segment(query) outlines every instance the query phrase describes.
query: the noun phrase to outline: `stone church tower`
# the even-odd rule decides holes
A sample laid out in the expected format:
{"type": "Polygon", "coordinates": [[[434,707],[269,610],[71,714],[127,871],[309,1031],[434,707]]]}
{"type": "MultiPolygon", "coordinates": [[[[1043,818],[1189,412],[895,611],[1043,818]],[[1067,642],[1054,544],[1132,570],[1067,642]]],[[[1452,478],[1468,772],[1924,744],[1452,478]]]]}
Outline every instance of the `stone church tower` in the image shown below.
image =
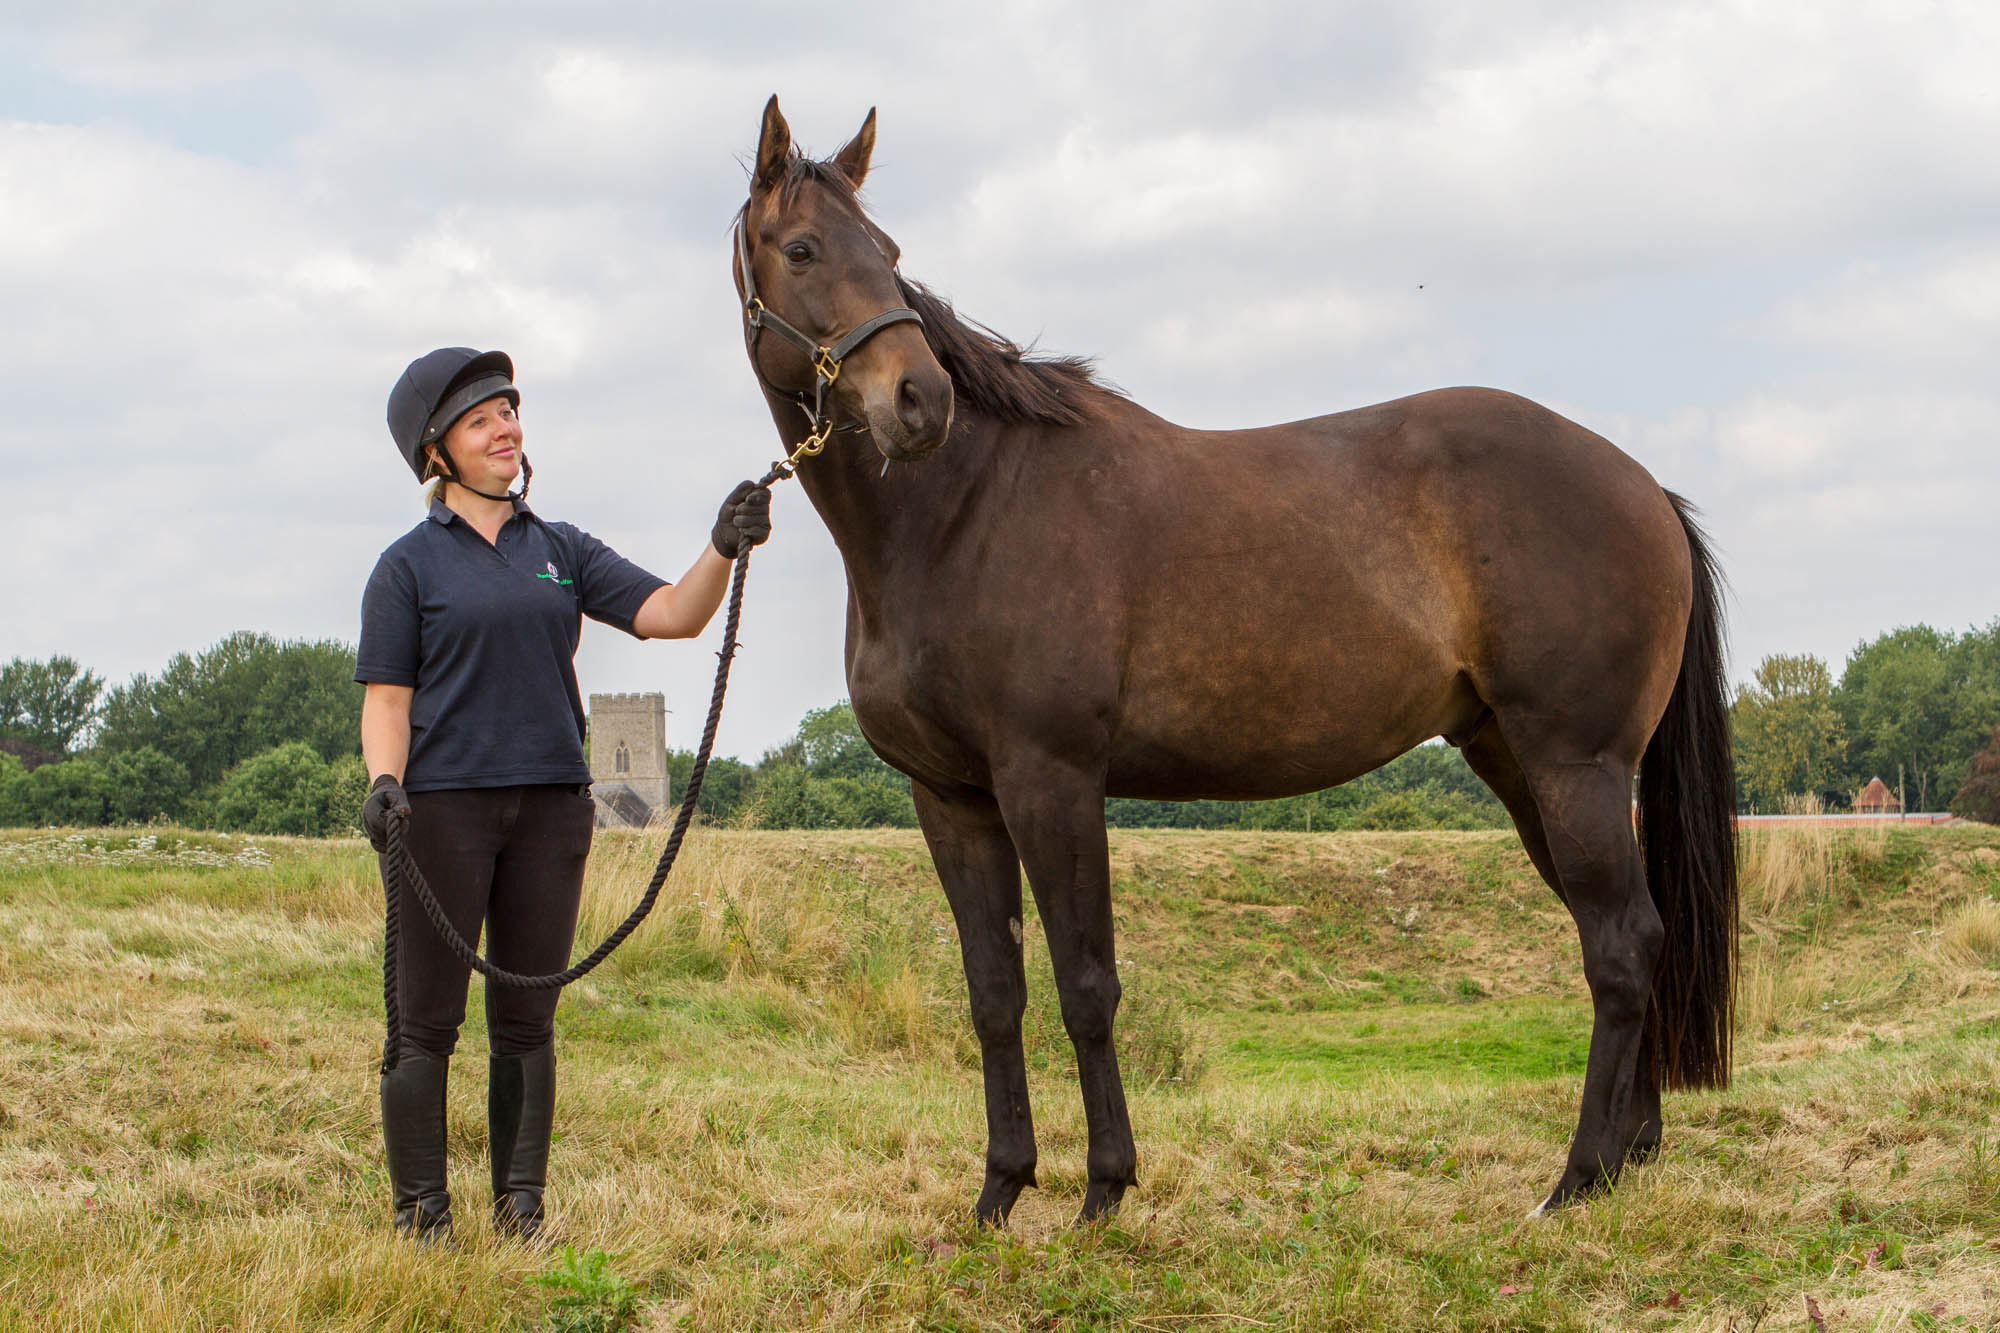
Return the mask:
{"type": "Polygon", "coordinates": [[[600,826],[642,826],[671,817],[666,748],[664,694],[652,693],[591,694],[588,721],[590,767],[600,826]]]}

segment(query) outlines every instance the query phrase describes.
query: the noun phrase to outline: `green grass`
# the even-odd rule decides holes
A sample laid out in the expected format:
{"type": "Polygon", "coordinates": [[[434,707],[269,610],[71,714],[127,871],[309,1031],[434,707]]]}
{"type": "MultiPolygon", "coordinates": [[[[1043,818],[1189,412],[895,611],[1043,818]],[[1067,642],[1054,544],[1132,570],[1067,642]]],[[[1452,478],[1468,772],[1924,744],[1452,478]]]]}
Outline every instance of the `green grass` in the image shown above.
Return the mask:
{"type": "Polygon", "coordinates": [[[1381,1079],[1432,1078],[1451,1081],[1498,1082],[1566,1076],[1581,1078],[1589,1042],[1590,1010],[1582,1002],[1559,1005],[1530,999],[1492,1002],[1477,1009],[1419,1004],[1392,1007],[1361,1022],[1355,1015],[1236,1015],[1216,1020],[1210,1029],[1222,1047],[1214,1066],[1219,1076],[1307,1083],[1359,1084],[1381,1079]]]}
{"type": "MultiPolygon", "coordinates": [[[[1129,832],[1113,838],[1124,1003],[1118,1032],[1140,1152],[1140,1184],[1111,1224],[1071,1227],[1085,1186],[1083,1117],[1044,948],[1030,913],[1027,1039],[1041,1175],[1001,1234],[968,1225],[985,1143],[980,1083],[949,914],[917,838],[906,834],[697,834],[652,921],[564,1000],[558,1019],[562,1088],[550,1205],[558,1249],[532,1252],[495,1238],[484,1217],[484,1030],[477,993],[455,1062],[448,1121],[462,1245],[422,1252],[391,1240],[373,1090],[380,1036],[379,886],[361,845],[187,834],[0,834],[0,1328],[1131,1328],[1804,1329],[1809,1295],[1834,1329],[2000,1327],[2000,960],[1974,911],[2000,892],[2000,831],[1951,828],[1751,854],[1737,1082],[1728,1091],[1669,1095],[1662,1157],[1593,1201],[1531,1225],[1523,1217],[1557,1174],[1573,1120],[1590,1016],[1571,926],[1508,836],[1129,832]]],[[[658,844],[607,834],[594,857],[584,947],[622,916],[658,844]]]]}

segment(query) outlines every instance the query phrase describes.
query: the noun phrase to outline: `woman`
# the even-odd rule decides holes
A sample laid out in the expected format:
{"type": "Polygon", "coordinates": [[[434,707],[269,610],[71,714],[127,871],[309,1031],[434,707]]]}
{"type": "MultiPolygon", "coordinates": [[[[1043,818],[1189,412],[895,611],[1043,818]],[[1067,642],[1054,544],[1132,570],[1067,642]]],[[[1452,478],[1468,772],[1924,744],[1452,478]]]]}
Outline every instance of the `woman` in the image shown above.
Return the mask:
{"type": "MultiPolygon", "coordinates": [[[[583,614],[643,638],[686,638],[705,628],[725,593],[733,558],[769,534],[769,492],[746,480],[732,491],[701,554],[678,583],[668,584],[572,525],[543,521],[525,503],[530,480],[511,361],[503,352],[444,347],[412,362],[390,393],[387,420],[398,450],[421,481],[435,484],[426,519],[382,553],[364,592],[356,679],[366,685],[361,724],[363,752],[374,781],[362,815],[371,843],[383,852],[390,813],[408,810],[408,848],[452,924],[469,941],[485,930],[488,954],[498,966],[528,975],[560,971],[568,962],[595,813],[583,748],[585,718],[572,666],[583,614]]],[[[469,974],[404,887],[397,944],[401,1041],[380,1081],[383,1128],[398,1232],[429,1241],[450,1237],[445,1154],[446,1069],[464,1016],[469,974]]],[[[496,1229],[524,1239],[539,1233],[554,1103],[553,1015],[559,992],[494,986],[485,991],[490,1044],[489,1125],[496,1229]]]]}

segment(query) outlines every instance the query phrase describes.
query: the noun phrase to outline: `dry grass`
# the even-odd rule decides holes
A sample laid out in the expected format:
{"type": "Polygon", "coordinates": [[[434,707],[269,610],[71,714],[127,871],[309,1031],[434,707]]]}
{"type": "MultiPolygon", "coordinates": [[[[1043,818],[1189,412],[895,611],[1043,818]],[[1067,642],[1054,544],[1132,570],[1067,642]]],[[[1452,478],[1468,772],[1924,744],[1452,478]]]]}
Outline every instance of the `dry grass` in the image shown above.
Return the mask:
{"type": "MultiPolygon", "coordinates": [[[[1084,1185],[1084,1125],[1040,949],[1031,949],[1031,1077],[1043,1164],[1006,1234],[969,1230],[984,1124],[948,913],[913,834],[700,834],[649,923],[561,1009],[564,1090],[551,1201],[562,1241],[612,1256],[650,1328],[1804,1328],[1810,1295],[1832,1328],[1992,1327],[2000,1323],[2000,969],[1994,968],[2000,835],[1939,829],[1807,848],[1746,847],[1746,883],[1782,864],[1821,870],[1749,886],[1739,1078],[1730,1091],[1670,1097],[1667,1150],[1610,1194],[1533,1226],[1521,1216],[1554,1176],[1575,1113],[1576,1073],[1526,1040],[1541,1024],[1549,1051],[1575,1059],[1587,1023],[1570,927],[1509,841],[1489,835],[1125,835],[1114,842],[1141,1185],[1113,1226],[1069,1228],[1084,1185]]],[[[464,1244],[452,1254],[418,1252],[388,1239],[371,1075],[380,1039],[378,889],[359,846],[270,840],[202,846],[207,862],[0,833],[0,1328],[553,1328],[549,1290],[529,1282],[557,1260],[496,1241],[482,1219],[484,1043],[476,1002],[453,1078],[449,1125],[464,1244]]],[[[605,836],[592,869],[585,934],[621,919],[658,839],[605,836]]]]}
{"type": "Polygon", "coordinates": [[[1990,898],[1979,898],[1966,902],[1952,911],[1945,921],[1941,931],[1940,947],[1949,957],[1969,965],[2000,965],[2000,902],[1990,898]]]}

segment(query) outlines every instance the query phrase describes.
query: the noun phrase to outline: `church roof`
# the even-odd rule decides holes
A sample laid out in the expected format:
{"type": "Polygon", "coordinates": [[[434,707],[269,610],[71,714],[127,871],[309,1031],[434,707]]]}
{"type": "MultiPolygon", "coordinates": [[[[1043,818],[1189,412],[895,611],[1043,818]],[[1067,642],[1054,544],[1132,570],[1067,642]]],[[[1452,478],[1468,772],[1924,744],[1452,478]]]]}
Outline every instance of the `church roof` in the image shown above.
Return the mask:
{"type": "Polygon", "coordinates": [[[651,806],[629,787],[622,784],[614,784],[608,786],[600,785],[595,788],[595,794],[602,805],[609,808],[626,826],[644,828],[650,823],[653,812],[651,806]]]}
{"type": "Polygon", "coordinates": [[[1887,809],[1900,810],[1900,803],[1879,776],[1874,777],[1855,800],[1855,809],[1887,809]]]}

